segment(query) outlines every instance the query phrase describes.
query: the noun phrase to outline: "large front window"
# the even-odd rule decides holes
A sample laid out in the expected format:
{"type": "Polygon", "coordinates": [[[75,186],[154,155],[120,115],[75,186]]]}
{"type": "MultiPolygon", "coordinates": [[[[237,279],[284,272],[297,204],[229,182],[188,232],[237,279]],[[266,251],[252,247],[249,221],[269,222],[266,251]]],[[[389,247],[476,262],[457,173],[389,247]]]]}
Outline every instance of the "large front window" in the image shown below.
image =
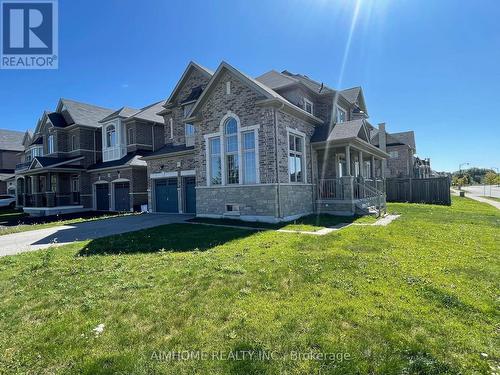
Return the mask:
{"type": "Polygon", "coordinates": [[[221,174],[221,151],[220,138],[216,137],[209,140],[210,167],[210,183],[213,185],[218,185],[222,183],[221,174]]]}
{"type": "Polygon", "coordinates": [[[116,146],[116,130],[114,125],[111,125],[106,128],[106,146],[109,147],[107,148],[116,146]]]}
{"type": "Polygon", "coordinates": [[[226,171],[226,178],[227,184],[235,184],[239,183],[239,171],[238,148],[238,128],[236,120],[233,118],[229,118],[226,122],[224,128],[225,143],[226,171]]]}
{"type": "Polygon", "coordinates": [[[304,140],[303,137],[293,134],[289,134],[289,168],[290,182],[304,182],[303,161],[304,140]]]}
{"type": "Polygon", "coordinates": [[[242,133],[242,141],[243,173],[243,182],[246,184],[251,184],[256,183],[256,154],[255,135],[254,131],[251,131],[242,133]]]}

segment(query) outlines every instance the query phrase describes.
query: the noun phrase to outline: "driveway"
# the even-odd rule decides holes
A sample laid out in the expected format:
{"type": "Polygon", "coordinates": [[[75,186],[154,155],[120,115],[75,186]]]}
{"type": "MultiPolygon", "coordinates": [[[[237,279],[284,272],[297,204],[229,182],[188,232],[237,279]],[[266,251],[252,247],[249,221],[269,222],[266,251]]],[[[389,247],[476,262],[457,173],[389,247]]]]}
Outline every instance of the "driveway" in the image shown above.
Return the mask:
{"type": "Polygon", "coordinates": [[[182,222],[194,216],[191,215],[171,214],[140,214],[97,220],[30,231],[0,236],[0,256],[12,255],[23,252],[41,249],[56,245],[61,245],[79,241],[87,240],[149,228],[167,224],[182,222]]]}

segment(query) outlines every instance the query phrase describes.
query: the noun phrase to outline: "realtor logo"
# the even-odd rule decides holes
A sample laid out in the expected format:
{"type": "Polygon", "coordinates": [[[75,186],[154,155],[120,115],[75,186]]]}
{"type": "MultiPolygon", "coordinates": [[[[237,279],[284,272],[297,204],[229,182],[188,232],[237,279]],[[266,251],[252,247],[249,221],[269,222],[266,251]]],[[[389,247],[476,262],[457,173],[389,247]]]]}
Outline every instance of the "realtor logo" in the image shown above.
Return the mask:
{"type": "Polygon", "coordinates": [[[1,43],[0,68],[5,69],[58,69],[58,37],[57,0],[12,1],[3,0],[1,4],[1,43]]]}

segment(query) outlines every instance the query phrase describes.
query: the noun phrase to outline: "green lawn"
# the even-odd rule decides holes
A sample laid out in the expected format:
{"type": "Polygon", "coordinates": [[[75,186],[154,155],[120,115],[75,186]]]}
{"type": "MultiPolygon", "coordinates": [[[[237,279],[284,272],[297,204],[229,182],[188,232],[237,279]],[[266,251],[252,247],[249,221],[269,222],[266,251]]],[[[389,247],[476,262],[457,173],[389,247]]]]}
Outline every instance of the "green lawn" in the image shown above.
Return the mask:
{"type": "Polygon", "coordinates": [[[17,223],[16,221],[20,220],[28,215],[22,212],[14,210],[9,210],[0,212],[0,236],[15,233],[48,228],[63,225],[74,224],[87,221],[103,219],[123,215],[122,213],[115,213],[101,214],[91,217],[87,216],[68,219],[64,220],[64,219],[53,221],[31,224],[27,224],[17,223]]]}
{"type": "Polygon", "coordinates": [[[487,196],[484,196],[482,197],[490,200],[493,200],[499,202],[500,202],[500,198],[487,196]]]}
{"type": "Polygon", "coordinates": [[[332,227],[342,223],[348,224],[353,223],[359,223],[370,224],[376,222],[377,218],[373,216],[356,216],[352,217],[340,216],[335,216],[324,214],[315,214],[300,218],[292,222],[275,224],[259,222],[247,222],[235,219],[222,219],[200,218],[194,218],[189,221],[194,222],[211,224],[224,225],[269,229],[280,229],[302,231],[317,231],[328,227],[332,227]]]}
{"type": "Polygon", "coordinates": [[[411,204],[389,204],[389,210],[403,215],[387,227],[352,226],[322,237],[307,235],[184,224],[178,224],[46,250],[0,258],[0,373],[16,374],[415,374],[489,374],[491,366],[499,366],[500,211],[490,206],[469,199],[454,197],[452,207],[411,204]],[[203,351],[203,359],[167,360],[167,352],[203,351]],[[317,354],[297,361],[297,352],[317,354]],[[243,360],[211,360],[212,356],[227,359],[232,354],[243,360]],[[105,323],[104,331],[98,335],[92,329],[105,323]],[[241,353],[255,353],[251,361],[241,353]],[[267,352],[268,358],[254,357],[267,352]]]}

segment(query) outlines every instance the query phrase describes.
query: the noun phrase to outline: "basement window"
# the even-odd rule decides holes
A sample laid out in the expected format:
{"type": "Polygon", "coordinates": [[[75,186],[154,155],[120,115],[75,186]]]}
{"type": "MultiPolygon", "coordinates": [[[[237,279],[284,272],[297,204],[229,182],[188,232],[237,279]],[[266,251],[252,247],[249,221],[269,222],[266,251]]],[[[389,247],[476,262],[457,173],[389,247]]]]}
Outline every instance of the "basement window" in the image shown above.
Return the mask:
{"type": "Polygon", "coordinates": [[[239,205],[235,204],[226,204],[226,213],[240,214],[239,213],[239,205]]]}

